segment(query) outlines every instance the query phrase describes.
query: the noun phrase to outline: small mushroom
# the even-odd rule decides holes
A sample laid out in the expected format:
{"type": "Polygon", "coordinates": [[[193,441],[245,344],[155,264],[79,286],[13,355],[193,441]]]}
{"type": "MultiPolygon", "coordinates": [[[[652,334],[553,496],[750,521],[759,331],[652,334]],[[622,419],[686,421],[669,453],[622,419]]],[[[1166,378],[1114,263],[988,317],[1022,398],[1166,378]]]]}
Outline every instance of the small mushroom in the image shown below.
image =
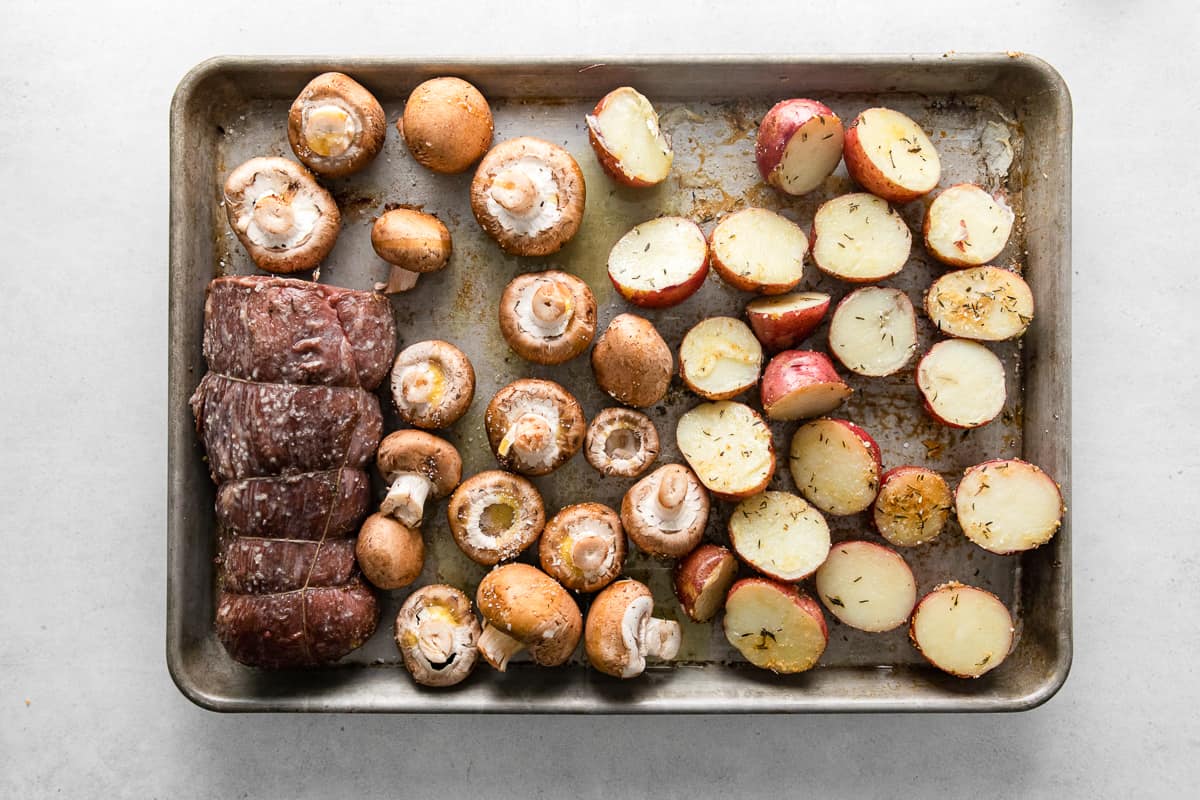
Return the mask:
{"type": "Polygon", "coordinates": [[[656,460],[660,451],[659,437],[651,418],[639,412],[628,408],[606,408],[593,419],[587,430],[584,452],[589,464],[605,476],[637,477],[656,460]]]}
{"type": "Polygon", "coordinates": [[[408,596],[398,612],[394,627],[394,637],[406,667],[415,682],[424,686],[442,687],[454,685],[465,679],[472,671],[477,660],[477,642],[480,635],[480,627],[468,596],[458,589],[444,584],[434,584],[421,587],[408,596]]]}
{"type": "Polygon", "coordinates": [[[492,470],[477,474],[464,481],[451,496],[448,506],[448,515],[451,534],[461,550],[475,562],[487,566],[515,558],[538,539],[545,524],[544,504],[541,495],[531,482],[522,477],[498,470],[492,470]]]}
{"type": "Polygon", "coordinates": [[[475,373],[467,356],[458,348],[447,342],[439,340],[428,340],[411,345],[396,355],[391,374],[391,385],[393,400],[398,413],[406,423],[422,429],[437,429],[449,427],[466,413],[474,397],[475,385],[475,373]]]}
{"type": "Polygon", "coordinates": [[[363,86],[345,74],[330,71],[318,76],[308,83],[292,104],[288,116],[288,138],[294,153],[308,168],[322,177],[337,178],[356,172],[367,166],[379,153],[385,141],[386,121],[384,111],[375,97],[363,86]]]}
{"type": "Polygon", "coordinates": [[[536,476],[548,474],[558,468],[580,450],[585,433],[585,420],[582,409],[574,397],[556,382],[537,379],[521,379],[511,383],[496,393],[486,409],[485,424],[490,446],[502,468],[526,475],[536,476]]]}
{"type": "Polygon", "coordinates": [[[585,648],[590,662],[597,670],[618,678],[631,678],[639,675],[645,670],[647,657],[670,660],[677,655],[681,642],[681,628],[678,622],[653,617],[653,599],[650,589],[638,581],[627,579],[611,585],[594,598],[587,617],[585,633],[585,648]]]}
{"type": "Polygon", "coordinates": [[[381,514],[394,517],[407,527],[418,527],[422,522],[425,503],[429,496],[439,499],[449,494],[461,481],[462,463],[458,451],[448,442],[427,432],[416,430],[400,430],[392,433],[383,439],[379,446],[376,459],[379,470],[389,485],[387,494],[380,507],[381,514]]]}
{"type": "Polygon", "coordinates": [[[630,538],[639,549],[652,556],[678,558],[688,554],[700,543],[707,523],[710,505],[708,494],[695,474],[688,468],[678,464],[669,464],[661,467],[632,486],[622,500],[621,521],[630,538]]]}
{"type": "Polygon", "coordinates": [[[446,265],[452,252],[451,236],[445,225],[433,215],[402,208],[388,211],[376,219],[371,232],[372,245],[379,257],[391,265],[389,278],[383,289],[384,293],[390,294],[408,291],[416,285],[418,274],[442,270],[446,265]]]}
{"type": "Polygon", "coordinates": [[[592,353],[592,367],[597,382],[603,390],[619,402],[636,407],[649,407],[659,402],[666,394],[673,372],[673,359],[672,352],[653,325],[644,318],[631,314],[621,314],[613,319],[596,343],[592,353]]]}
{"type": "Polygon", "coordinates": [[[357,538],[355,552],[358,563],[367,580],[376,587],[386,590],[396,589],[409,585],[419,577],[424,565],[424,542],[419,531],[393,518],[377,512],[365,520],[357,538]]]}
{"type": "Polygon", "coordinates": [[[481,580],[477,591],[476,602],[486,622],[478,643],[478,651],[490,665],[503,673],[512,656],[528,648],[532,661],[542,666],[558,666],[570,658],[580,639],[583,625],[579,608],[566,590],[553,579],[534,567],[519,562],[496,567],[481,580]]]}
{"type": "Polygon", "coordinates": [[[334,246],[340,227],[340,214],[333,198],[302,165],[281,157],[257,157],[243,163],[230,173],[224,187],[224,205],[229,224],[258,268],[274,273],[291,273],[315,269],[334,246]]]}
{"type": "Polygon", "coordinates": [[[589,502],[566,507],[557,513],[545,527],[539,545],[539,555],[542,569],[569,589],[580,592],[595,592],[612,582],[620,573],[624,565],[626,553],[625,535],[616,512],[600,503],[589,502]]]}
{"type": "Polygon", "coordinates": [[[510,282],[504,291],[499,306],[499,321],[502,334],[513,351],[523,358],[538,364],[549,365],[564,363],[584,352],[594,339],[596,324],[596,301],[586,282],[564,272],[552,270],[544,272],[519,275],[510,282]]]}
{"type": "Polygon", "coordinates": [[[414,158],[423,166],[437,173],[450,174],[463,172],[483,156],[491,145],[493,133],[493,118],[486,100],[476,87],[464,80],[454,77],[440,77],[423,82],[413,89],[406,103],[402,118],[397,123],[397,128],[414,158]]]}
{"type": "Polygon", "coordinates": [[[565,149],[546,141],[531,137],[521,137],[497,144],[484,158],[477,169],[470,190],[472,210],[479,224],[506,252],[521,256],[544,256],[558,251],[575,235],[581,223],[585,205],[585,185],[582,173],[576,161],[565,149]]]}

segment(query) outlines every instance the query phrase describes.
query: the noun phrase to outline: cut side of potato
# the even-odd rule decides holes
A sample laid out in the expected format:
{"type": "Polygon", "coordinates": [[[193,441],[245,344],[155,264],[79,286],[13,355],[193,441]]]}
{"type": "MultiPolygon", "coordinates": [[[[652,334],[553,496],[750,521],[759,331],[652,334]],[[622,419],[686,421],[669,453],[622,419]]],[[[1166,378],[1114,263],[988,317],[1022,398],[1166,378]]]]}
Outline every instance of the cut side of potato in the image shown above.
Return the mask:
{"type": "Polygon", "coordinates": [[[913,644],[933,666],[958,677],[977,678],[1000,665],[1012,649],[1014,629],[1012,618],[1006,606],[992,593],[982,589],[952,582],[937,587],[920,601],[912,616],[909,633],[913,644]]]}
{"type": "Polygon", "coordinates": [[[828,637],[827,624],[817,602],[793,586],[759,578],[749,578],[736,582],[727,595],[723,627],[727,639],[752,665],[778,673],[796,673],[805,671],[815,666],[826,648],[828,637]]]}
{"type": "Polygon", "coordinates": [[[944,479],[937,473],[923,467],[901,466],[890,470],[884,474],[873,508],[873,522],[880,535],[893,545],[906,547],[915,546],[934,540],[940,535],[948,519],[952,504],[951,492],[944,479]]]}
{"type": "Polygon", "coordinates": [[[802,498],[791,493],[769,491],[745,499],[734,509],[729,522],[730,544],[741,559],[756,570],[776,580],[787,582],[799,581],[812,574],[825,560],[830,550],[830,533],[828,525],[821,513],[802,498]]]}
{"type": "Polygon", "coordinates": [[[917,385],[924,397],[926,409],[938,421],[948,426],[960,428],[975,428],[989,423],[1002,411],[1006,398],[1005,373],[1001,360],[984,346],[975,342],[961,339],[950,339],[935,344],[919,362],[916,374],[917,385]]]}
{"type": "Polygon", "coordinates": [[[1001,341],[1021,336],[1032,322],[1034,311],[1034,299],[1029,286],[1020,276],[1010,271],[992,266],[984,266],[949,272],[937,279],[931,286],[925,297],[925,311],[940,332],[946,335],[982,341],[1001,341]]]}
{"type": "Polygon", "coordinates": [[[804,497],[825,513],[840,515],[855,514],[868,508],[874,500],[879,482],[881,457],[878,445],[862,428],[847,420],[823,418],[802,425],[793,436],[790,451],[790,470],[795,483],[804,497]]]}
{"type": "Polygon", "coordinates": [[[973,542],[988,551],[999,554],[1008,554],[1036,548],[1051,540],[1060,527],[1064,510],[1061,492],[1053,479],[1037,466],[1017,459],[987,461],[967,469],[955,492],[956,513],[964,534],[973,542]]]}
{"type": "Polygon", "coordinates": [[[1000,195],[991,195],[978,185],[968,183],[951,186],[937,196],[927,210],[923,226],[923,232],[926,246],[931,255],[945,264],[958,267],[983,265],[991,261],[1001,253],[1010,235],[1016,215],[1000,195]]]}
{"type": "Polygon", "coordinates": [[[749,389],[757,383],[761,370],[763,355],[761,346],[749,327],[739,320],[728,317],[714,317],[703,320],[688,331],[682,342],[680,350],[680,376],[689,388],[706,399],[715,400],[729,399],[749,389]]]}
{"type": "Polygon", "coordinates": [[[887,547],[864,541],[844,541],[833,546],[827,559],[816,573],[817,593],[831,613],[846,625],[866,632],[882,632],[892,630],[907,622],[916,601],[916,584],[912,571],[900,555],[887,547]]]}
{"type": "Polygon", "coordinates": [[[757,412],[744,404],[728,401],[701,404],[682,415],[676,429],[677,444],[682,454],[703,485],[720,498],[737,500],[762,491],[774,474],[775,458],[771,432],[757,412]]]}
{"type": "Polygon", "coordinates": [[[601,164],[610,175],[624,184],[637,187],[650,186],[661,182],[669,173],[673,160],[673,152],[669,138],[660,128],[658,115],[650,101],[634,89],[626,86],[618,88],[607,94],[585,118],[592,146],[601,164]]]}
{"type": "Polygon", "coordinates": [[[803,195],[817,188],[836,168],[842,156],[844,132],[841,120],[830,108],[816,100],[804,98],[794,98],[779,102],[768,111],[759,127],[756,139],[755,157],[760,173],[769,184],[790,195],[803,195]]]}
{"type": "Polygon", "coordinates": [[[713,618],[723,605],[728,591],[736,576],[738,564],[734,554],[726,548],[711,544],[703,544],[679,561],[674,571],[674,589],[683,611],[695,622],[707,622],[713,618]]]}
{"type": "Polygon", "coordinates": [[[763,376],[761,398],[764,410],[768,417],[775,420],[793,420],[819,416],[839,406],[853,391],[837,373],[828,357],[821,352],[792,350],[778,354],[769,362],[763,376]]]}
{"type": "Polygon", "coordinates": [[[711,236],[711,250],[713,267],[722,278],[734,288],[766,294],[781,294],[795,287],[803,278],[803,262],[809,246],[808,237],[798,225],[774,212],[759,208],[748,208],[725,217],[714,229],[711,236]]]}
{"type": "Polygon", "coordinates": [[[627,300],[642,307],[661,308],[678,304],[696,292],[704,282],[708,269],[708,246],[702,231],[693,221],[679,217],[661,217],[639,224],[619,239],[610,252],[608,262],[609,276],[616,289],[627,300]]]}
{"type": "Polygon", "coordinates": [[[829,328],[829,349],[847,369],[864,376],[887,376],[899,371],[908,363],[917,349],[916,315],[910,299],[901,290],[879,287],[867,287],[855,291],[845,297],[834,311],[829,328]]]}
{"type": "Polygon", "coordinates": [[[885,108],[871,108],[860,113],[847,131],[845,137],[845,161],[850,176],[872,194],[894,203],[908,202],[926,194],[936,186],[940,178],[940,159],[930,139],[916,122],[900,112],[885,108]]]}
{"type": "Polygon", "coordinates": [[[751,328],[763,347],[773,352],[790,349],[812,333],[823,319],[832,300],[829,295],[821,292],[800,292],[759,298],[747,304],[746,313],[751,328]]]}
{"type": "Polygon", "coordinates": [[[912,234],[904,221],[885,200],[867,193],[853,193],[831,199],[820,206],[814,216],[812,250],[813,260],[821,271],[833,277],[852,283],[870,283],[894,276],[902,270],[910,254],[912,234]]]}

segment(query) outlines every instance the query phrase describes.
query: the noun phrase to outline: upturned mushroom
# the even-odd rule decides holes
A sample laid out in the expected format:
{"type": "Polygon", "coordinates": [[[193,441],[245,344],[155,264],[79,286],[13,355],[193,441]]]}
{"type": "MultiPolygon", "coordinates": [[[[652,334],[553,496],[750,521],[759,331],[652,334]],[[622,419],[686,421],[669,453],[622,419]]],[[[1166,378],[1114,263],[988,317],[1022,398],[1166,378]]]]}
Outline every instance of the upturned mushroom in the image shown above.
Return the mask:
{"type": "Polygon", "coordinates": [[[595,378],[601,388],[620,403],[637,407],[649,407],[661,401],[666,394],[673,372],[673,354],[653,325],[647,319],[631,314],[621,314],[613,319],[597,341],[592,353],[592,365],[595,378]]]}
{"type": "Polygon", "coordinates": [[[635,484],[624,495],[621,510],[621,521],[630,538],[638,548],[649,555],[668,558],[677,558],[686,555],[697,547],[703,537],[710,508],[709,496],[696,475],[688,468],[678,464],[668,464],[658,469],[635,484]]]}
{"type": "Polygon", "coordinates": [[[582,633],[583,621],[578,607],[570,595],[561,585],[541,571],[527,564],[515,563],[497,567],[484,577],[477,590],[476,602],[486,622],[477,644],[479,653],[492,667],[504,672],[511,657],[527,649],[533,661],[538,665],[551,667],[560,665],[568,660],[577,646],[582,633]]]}
{"type": "Polygon", "coordinates": [[[424,686],[443,687],[458,684],[470,674],[477,661],[480,626],[472,608],[469,597],[456,588],[442,584],[433,584],[419,588],[407,597],[395,618],[394,637],[406,668],[415,682],[424,686]]]}
{"type": "Polygon", "coordinates": [[[390,486],[380,508],[382,514],[394,517],[407,527],[418,527],[422,522],[425,503],[430,496],[439,499],[449,494],[461,481],[462,463],[459,454],[453,445],[443,439],[420,430],[400,430],[390,434],[381,441],[376,458],[378,469],[390,486]]]}
{"type": "Polygon", "coordinates": [[[519,275],[510,282],[504,291],[499,304],[499,321],[501,332],[512,350],[524,359],[543,365],[561,364],[577,356],[586,350],[594,338],[596,326],[596,301],[588,285],[578,278],[561,271],[551,271],[519,275]]]}
{"type": "Polygon", "coordinates": [[[585,633],[585,648],[590,662],[597,670],[618,678],[634,678],[645,670],[647,657],[670,661],[677,655],[681,642],[681,628],[678,622],[653,617],[653,597],[649,588],[636,580],[626,579],[611,585],[594,598],[587,617],[585,633]]]}
{"type": "Polygon", "coordinates": [[[472,210],[479,224],[506,252],[521,256],[543,256],[559,251],[576,233],[581,223],[585,205],[585,185],[582,173],[576,161],[565,149],[544,140],[531,137],[521,137],[500,143],[491,149],[478,166],[470,190],[472,210]]]}
{"type": "Polygon", "coordinates": [[[438,271],[446,266],[452,251],[451,235],[445,225],[436,216],[409,209],[391,209],[378,217],[373,225],[371,235],[372,245],[378,256],[391,265],[388,281],[383,285],[383,292],[389,294],[405,292],[415,287],[420,274],[438,271]]]}
{"type": "Polygon", "coordinates": [[[284,274],[315,269],[328,254],[336,241],[340,227],[340,214],[335,201],[306,168],[288,159],[277,157],[257,157],[243,163],[230,173],[224,187],[224,206],[230,226],[256,265],[265,271],[284,274]]]}
{"type": "Polygon", "coordinates": [[[626,554],[625,536],[617,512],[599,503],[589,502],[566,507],[559,511],[546,525],[539,543],[539,556],[542,569],[569,589],[579,592],[595,592],[614,581],[623,568],[626,554]]]}
{"type": "Polygon", "coordinates": [[[515,558],[538,539],[545,525],[545,515],[542,497],[534,485],[523,477],[497,470],[479,473],[463,481],[450,498],[447,513],[452,536],[463,553],[477,563],[488,566],[515,558]]]}
{"type": "Polygon", "coordinates": [[[591,422],[587,431],[584,450],[585,456],[590,465],[605,476],[637,477],[656,460],[660,451],[660,441],[654,424],[648,416],[632,409],[614,407],[602,410],[591,422]]]}
{"type": "Polygon", "coordinates": [[[291,147],[297,158],[316,174],[329,178],[343,177],[363,169],[378,155],[384,143],[386,128],[385,114],[377,99],[363,86],[345,74],[330,71],[318,76],[307,84],[292,104],[288,117],[288,136],[291,147]]]}
{"type": "Polygon", "coordinates": [[[364,521],[355,544],[355,552],[358,563],[368,581],[379,589],[388,590],[401,588],[414,582],[422,573],[424,562],[424,544],[420,531],[382,513],[374,513],[364,521]]]}
{"type": "Polygon", "coordinates": [[[539,476],[552,472],[576,454],[581,448],[585,433],[585,417],[577,400],[560,385],[551,381],[536,379],[520,379],[499,390],[488,405],[485,416],[485,425],[491,448],[502,468],[526,475],[539,476]]]}
{"type": "Polygon", "coordinates": [[[397,128],[414,158],[423,166],[437,173],[450,174],[463,172],[483,156],[491,145],[493,134],[493,116],[486,100],[476,87],[464,80],[454,77],[438,77],[423,82],[413,89],[406,103],[402,117],[397,122],[397,128]]]}
{"type": "Polygon", "coordinates": [[[439,429],[449,427],[466,413],[474,397],[475,375],[471,362],[461,350],[452,344],[439,340],[428,340],[411,345],[400,352],[394,361],[391,376],[393,402],[400,417],[408,424],[425,429],[439,429]]]}

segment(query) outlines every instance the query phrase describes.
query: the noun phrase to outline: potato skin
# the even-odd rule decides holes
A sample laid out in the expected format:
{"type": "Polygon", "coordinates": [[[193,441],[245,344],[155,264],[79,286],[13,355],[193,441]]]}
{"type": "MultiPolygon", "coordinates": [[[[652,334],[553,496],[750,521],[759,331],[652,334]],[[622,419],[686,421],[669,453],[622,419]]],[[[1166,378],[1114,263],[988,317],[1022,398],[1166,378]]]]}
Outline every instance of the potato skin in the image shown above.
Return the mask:
{"type": "Polygon", "coordinates": [[[847,170],[851,177],[867,191],[894,204],[906,203],[927,195],[928,191],[913,191],[890,179],[872,162],[859,138],[858,126],[862,117],[861,113],[845,131],[843,157],[847,170]]]}
{"type": "Polygon", "coordinates": [[[356,546],[356,555],[362,572],[372,584],[381,589],[396,589],[409,585],[419,577],[424,565],[424,543],[419,530],[410,529],[392,518],[376,513],[367,518],[360,532],[356,546]]]}
{"type": "Polygon", "coordinates": [[[443,174],[461,173],[481,158],[491,146],[493,131],[493,117],[486,100],[476,87],[464,80],[454,77],[440,77],[426,81],[415,88],[409,96],[403,115],[397,126],[408,148],[418,163],[432,171],[443,174]]]}
{"type": "Polygon", "coordinates": [[[413,272],[424,273],[438,271],[445,267],[452,253],[452,242],[450,233],[444,224],[434,216],[413,210],[400,208],[388,211],[375,220],[371,233],[372,246],[381,258],[391,264],[413,272]]]}
{"type": "Polygon", "coordinates": [[[597,382],[603,390],[619,402],[636,407],[647,407],[656,404],[665,396],[673,373],[674,359],[670,349],[652,324],[647,320],[632,314],[623,314],[615,317],[596,343],[592,353],[592,365],[597,382]]]}

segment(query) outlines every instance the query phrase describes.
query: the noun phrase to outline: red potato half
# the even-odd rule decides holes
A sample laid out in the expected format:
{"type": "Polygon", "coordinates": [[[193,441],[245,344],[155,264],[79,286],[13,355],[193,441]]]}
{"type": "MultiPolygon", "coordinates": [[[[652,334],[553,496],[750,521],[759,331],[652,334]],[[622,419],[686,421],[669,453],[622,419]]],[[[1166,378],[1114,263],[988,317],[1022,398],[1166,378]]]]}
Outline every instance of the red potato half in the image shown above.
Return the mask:
{"type": "Polygon", "coordinates": [[[831,300],[830,295],[819,292],[799,292],[782,295],[759,298],[750,302],[746,308],[746,314],[751,328],[765,349],[774,352],[790,349],[810,335],[821,322],[828,310],[831,300]]]}
{"type": "Polygon", "coordinates": [[[1061,492],[1053,479],[1037,466],[1018,459],[986,461],[967,469],[955,492],[956,513],[965,537],[986,550],[1002,555],[1033,549],[1050,541],[1061,526],[1064,508],[1061,492]]]}
{"type": "Polygon", "coordinates": [[[950,266],[963,267],[983,265],[991,261],[1001,253],[1010,235],[1016,215],[999,194],[990,194],[978,185],[966,183],[949,187],[936,197],[927,210],[923,225],[923,235],[927,249],[934,258],[950,266]]]}
{"type": "Polygon", "coordinates": [[[770,481],[775,469],[775,457],[771,433],[762,418],[747,405],[729,401],[703,403],[683,414],[679,420],[676,431],[678,448],[703,485],[721,500],[738,500],[762,491],[770,481]]]}
{"type": "Polygon", "coordinates": [[[702,623],[711,620],[722,607],[727,593],[737,573],[737,560],[733,553],[726,548],[711,544],[704,544],[679,561],[674,571],[674,590],[683,610],[693,621],[702,623]]]}
{"type": "Polygon", "coordinates": [[[926,410],[938,422],[954,428],[975,428],[989,423],[1002,411],[1006,398],[1005,372],[1001,360],[983,345],[968,340],[952,339],[937,343],[921,358],[916,371],[916,383],[924,398],[926,410]]]}
{"type": "Polygon", "coordinates": [[[605,171],[616,180],[628,186],[643,187],[655,185],[667,177],[673,161],[673,152],[670,139],[660,128],[658,114],[648,99],[631,87],[625,86],[611,91],[598,102],[592,113],[585,117],[591,145],[605,171]]]}
{"type": "Polygon", "coordinates": [[[817,188],[836,168],[842,156],[844,132],[841,120],[830,108],[816,100],[797,98],[779,102],[768,111],[759,127],[755,150],[756,162],[761,175],[770,185],[790,195],[803,195],[817,188]]]}
{"type": "Polygon", "coordinates": [[[826,648],[828,640],[828,628],[819,604],[811,597],[792,586],[761,578],[747,578],[734,584],[727,595],[723,625],[726,638],[749,662],[758,667],[785,674],[803,672],[815,666],[826,648]]]}
{"type": "Polygon", "coordinates": [[[760,573],[781,582],[797,582],[813,574],[829,555],[831,542],[829,526],[821,513],[802,498],[791,493],[770,491],[744,499],[734,510],[729,520],[729,538],[731,546],[741,559],[760,573]]]}
{"type": "Polygon", "coordinates": [[[749,327],[739,320],[729,317],[712,317],[702,321],[689,330],[682,341],[680,349],[680,376],[689,389],[709,400],[722,400],[731,398],[753,387],[757,382],[761,371],[763,356],[761,346],[749,327]]]}
{"type": "Polygon", "coordinates": [[[872,518],[877,530],[884,539],[895,546],[910,547],[932,541],[940,535],[948,520],[953,501],[949,487],[939,474],[923,467],[913,466],[901,466],[890,470],[883,475],[879,491],[872,508],[872,518]]]}
{"type": "Polygon", "coordinates": [[[628,301],[646,308],[664,308],[683,302],[702,286],[708,271],[708,246],[702,231],[694,222],[680,217],[660,217],[637,225],[618,240],[610,252],[608,262],[609,277],[619,293],[628,301]]]}
{"type": "Polygon", "coordinates": [[[848,626],[868,632],[883,632],[895,629],[907,622],[916,602],[916,583],[912,572],[905,560],[892,549],[866,541],[844,541],[833,546],[828,557],[816,573],[816,587],[818,595],[832,614],[848,626]]]}
{"type": "Polygon", "coordinates": [[[957,677],[977,678],[1000,665],[1008,655],[1013,645],[1014,624],[1007,607],[992,592],[955,582],[940,585],[920,600],[913,613],[909,629],[910,639],[918,650],[933,666],[957,677]]]}
{"type": "Polygon", "coordinates": [[[780,353],[771,359],[764,372],[761,389],[761,399],[766,416],[774,420],[794,420],[820,416],[839,406],[853,391],[838,374],[828,357],[816,351],[791,350],[780,353]]]}
{"type": "Polygon", "coordinates": [[[936,186],[940,178],[940,159],[930,139],[916,122],[900,112],[885,108],[871,108],[860,113],[845,133],[845,162],[850,176],[872,194],[894,203],[905,203],[925,195],[936,186]]]}
{"type": "Polygon", "coordinates": [[[933,282],[925,297],[925,312],[941,333],[950,336],[981,341],[1003,341],[1021,336],[1032,321],[1034,313],[1034,299],[1029,286],[1020,276],[1010,271],[992,266],[984,266],[948,272],[933,282]]]}
{"type": "Polygon", "coordinates": [[[797,430],[791,442],[789,467],[795,484],[806,499],[825,513],[840,515],[855,514],[868,508],[876,497],[881,471],[881,455],[879,447],[872,437],[859,426],[847,420],[824,418],[806,423],[797,430]]]}
{"type": "Polygon", "coordinates": [[[818,208],[813,221],[812,251],[813,261],[823,273],[851,283],[871,283],[894,276],[902,270],[910,254],[912,235],[906,223],[885,200],[868,193],[853,193],[830,199],[818,208]]]}
{"type": "Polygon", "coordinates": [[[832,316],[829,331],[829,347],[831,352],[847,369],[860,375],[877,377],[894,374],[907,365],[917,349],[916,313],[909,298],[900,290],[880,287],[865,287],[849,294],[839,303],[832,316]]]}
{"type": "Polygon", "coordinates": [[[747,208],[725,217],[714,229],[710,238],[710,250],[713,267],[725,282],[737,289],[770,295],[781,294],[794,288],[803,278],[803,263],[809,247],[808,237],[799,226],[775,212],[759,208],[747,208]]]}

